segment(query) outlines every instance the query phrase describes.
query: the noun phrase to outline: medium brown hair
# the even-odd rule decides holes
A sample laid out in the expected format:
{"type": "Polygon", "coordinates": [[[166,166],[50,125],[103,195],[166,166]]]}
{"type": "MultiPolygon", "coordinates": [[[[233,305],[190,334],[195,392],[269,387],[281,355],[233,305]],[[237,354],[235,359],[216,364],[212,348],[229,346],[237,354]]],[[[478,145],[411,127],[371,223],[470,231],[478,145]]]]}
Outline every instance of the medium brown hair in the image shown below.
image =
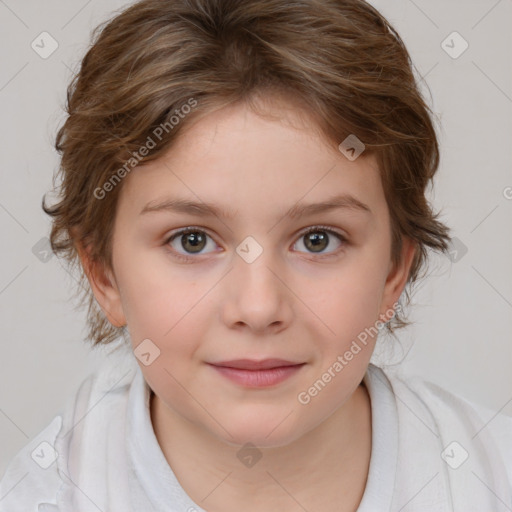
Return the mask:
{"type": "MultiPolygon", "coordinates": [[[[56,136],[55,147],[62,157],[58,175],[61,179],[59,202],[48,208],[43,197],[43,210],[54,218],[50,238],[53,252],[64,256],[69,266],[79,266],[82,305],[88,301],[88,337],[94,344],[109,343],[122,334],[122,328],[112,326],[96,303],[78,258],[77,246],[89,247],[91,260],[112,270],[112,234],[118,198],[123,186],[122,178],[134,163],[153,161],[167,152],[183,129],[206,114],[236,102],[252,104],[255,97],[275,94],[294,101],[314,118],[316,128],[336,147],[352,133],[365,144],[365,154],[375,154],[391,219],[392,261],[399,264],[403,237],[408,237],[418,244],[405,290],[406,303],[410,303],[409,287],[420,277],[420,270],[427,265],[427,248],[448,252],[449,230],[433,213],[424,193],[439,166],[439,150],[430,110],[423,99],[415,79],[411,59],[398,33],[376,9],[362,0],[142,0],[96,27],[92,34],[92,44],[67,90],[66,119],[56,136]],[[141,157],[141,148],[162,131],[158,143],[141,157]],[[174,124],[169,121],[172,115],[180,120],[174,124]],[[194,103],[196,108],[186,110],[184,106],[194,103]]],[[[389,333],[409,324],[399,311],[386,326],[389,333]]]]}

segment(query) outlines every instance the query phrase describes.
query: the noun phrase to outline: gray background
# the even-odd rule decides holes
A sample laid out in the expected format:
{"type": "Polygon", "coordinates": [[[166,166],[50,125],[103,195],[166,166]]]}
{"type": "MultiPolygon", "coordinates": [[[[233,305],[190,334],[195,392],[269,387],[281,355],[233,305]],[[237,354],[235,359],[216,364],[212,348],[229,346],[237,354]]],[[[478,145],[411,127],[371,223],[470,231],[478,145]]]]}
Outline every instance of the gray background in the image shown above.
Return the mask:
{"type": "MultiPolygon", "coordinates": [[[[419,74],[429,85],[424,94],[443,124],[440,133],[442,162],[431,197],[436,210],[443,210],[442,220],[452,227],[459,241],[452,259],[434,256],[431,276],[417,288],[411,318],[416,324],[399,334],[404,351],[396,350],[393,356],[405,373],[417,373],[471,400],[512,415],[512,290],[511,261],[512,175],[511,171],[512,111],[511,63],[512,43],[512,1],[373,0],[373,4],[392,22],[406,43],[419,74]],[[470,44],[461,56],[453,58],[441,47],[444,40],[455,30],[470,44]]],[[[62,121],[66,87],[87,48],[91,29],[127,2],[88,0],[0,0],[0,137],[2,153],[0,168],[0,225],[2,240],[0,275],[0,476],[15,453],[45,427],[87,374],[105,357],[103,351],[91,351],[84,342],[85,311],[75,310],[70,299],[74,280],[55,256],[44,262],[44,253],[32,249],[49,234],[50,222],[40,207],[42,195],[52,189],[52,176],[58,167],[58,156],[53,148],[55,132],[62,121]],[[59,43],[56,51],[44,60],[30,45],[45,30],[59,43]]],[[[461,41],[452,38],[447,41],[452,53],[459,50],[461,41]]]]}

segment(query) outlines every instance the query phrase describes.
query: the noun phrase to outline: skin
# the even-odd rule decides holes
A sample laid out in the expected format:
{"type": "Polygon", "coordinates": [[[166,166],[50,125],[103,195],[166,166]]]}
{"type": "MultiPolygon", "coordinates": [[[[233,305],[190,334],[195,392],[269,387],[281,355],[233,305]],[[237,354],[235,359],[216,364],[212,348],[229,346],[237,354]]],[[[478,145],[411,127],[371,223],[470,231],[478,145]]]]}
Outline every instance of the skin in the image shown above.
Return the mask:
{"type": "MultiPolygon", "coordinates": [[[[151,420],[162,451],[184,489],[197,504],[209,511],[347,511],[356,510],[365,489],[371,451],[371,402],[362,381],[376,342],[374,338],[305,406],[296,397],[312,386],[361,333],[390,311],[405,286],[415,250],[414,244],[405,238],[400,266],[392,266],[390,220],[378,169],[373,156],[364,154],[350,162],[338,149],[326,143],[307,116],[289,103],[267,103],[276,119],[263,118],[243,104],[228,106],[188,126],[171,150],[159,160],[137,168],[125,178],[115,221],[113,240],[113,271],[96,267],[87,273],[96,298],[113,325],[128,325],[134,349],[146,338],[159,348],[161,354],[148,366],[138,363],[154,395],[151,401],[151,420]],[[245,388],[227,379],[206,363],[240,358],[261,359],[274,357],[306,363],[294,376],[268,389],[245,388]],[[145,205],[170,196],[215,204],[235,214],[229,218],[162,211],[139,214],[145,205]],[[285,217],[285,212],[296,203],[319,203],[337,193],[351,194],[372,209],[370,214],[346,208],[294,218],[285,217]],[[302,231],[323,224],[347,238],[343,243],[331,231],[319,254],[312,249],[302,231]],[[172,234],[191,225],[210,236],[198,255],[179,236],[168,242],[172,234]],[[247,236],[252,236],[264,251],[254,262],[248,264],[235,250],[247,236]],[[257,446],[263,457],[251,468],[242,464],[236,454],[248,441],[257,446]],[[177,259],[176,253],[190,257],[190,262],[177,259]]],[[[87,255],[81,250],[82,262],[87,265],[87,255]]],[[[326,235],[325,227],[314,231],[326,235]]]]}

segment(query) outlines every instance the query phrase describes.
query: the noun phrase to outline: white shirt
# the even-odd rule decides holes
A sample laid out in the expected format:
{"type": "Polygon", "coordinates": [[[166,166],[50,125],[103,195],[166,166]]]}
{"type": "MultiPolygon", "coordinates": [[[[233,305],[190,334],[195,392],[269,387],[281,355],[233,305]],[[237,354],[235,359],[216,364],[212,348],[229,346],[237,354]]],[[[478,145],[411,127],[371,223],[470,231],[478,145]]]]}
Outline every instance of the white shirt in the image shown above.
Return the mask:
{"type": "MultiPolygon", "coordinates": [[[[152,426],[149,407],[150,390],[132,352],[122,347],[83,382],[76,393],[47,427],[20,451],[10,463],[0,483],[0,512],[206,512],[202,507],[192,501],[178,482],[159,445],[152,426]]],[[[370,364],[363,380],[370,394],[372,419],[372,450],[367,484],[358,512],[501,512],[512,511],[512,418],[468,401],[418,377],[406,380],[395,373],[370,364]]]]}

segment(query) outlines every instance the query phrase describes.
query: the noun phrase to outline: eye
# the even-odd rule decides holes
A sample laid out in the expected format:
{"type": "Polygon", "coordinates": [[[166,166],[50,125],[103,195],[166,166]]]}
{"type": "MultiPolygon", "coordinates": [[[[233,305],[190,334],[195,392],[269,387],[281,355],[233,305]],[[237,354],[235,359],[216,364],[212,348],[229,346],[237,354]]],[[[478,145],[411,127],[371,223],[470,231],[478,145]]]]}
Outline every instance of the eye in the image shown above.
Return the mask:
{"type": "Polygon", "coordinates": [[[192,227],[188,227],[175,233],[168,238],[165,243],[170,244],[176,257],[187,260],[193,259],[186,256],[189,255],[200,254],[204,248],[209,246],[215,248],[216,246],[211,237],[204,231],[200,229],[192,227]],[[185,253],[181,252],[183,249],[185,253]]]}
{"type": "MultiPolygon", "coordinates": [[[[165,246],[170,245],[172,248],[173,257],[186,261],[198,260],[193,256],[215,251],[216,245],[211,236],[207,234],[204,230],[194,227],[188,227],[173,233],[165,242],[165,246]],[[211,251],[203,251],[209,247],[211,251]]],[[[313,226],[302,232],[298,240],[293,247],[302,244],[310,254],[318,254],[321,256],[330,256],[340,247],[347,243],[346,237],[340,233],[330,228],[323,226],[313,226]],[[337,241],[337,245],[330,251],[325,251],[326,248],[333,245],[333,241],[337,241]]]]}
{"type": "Polygon", "coordinates": [[[309,228],[304,232],[301,235],[299,239],[294,246],[301,243],[310,253],[317,254],[324,254],[326,248],[327,248],[331,245],[333,240],[337,242],[337,246],[330,251],[327,251],[330,256],[334,251],[348,241],[342,234],[329,228],[322,226],[314,226],[309,228]]]}

